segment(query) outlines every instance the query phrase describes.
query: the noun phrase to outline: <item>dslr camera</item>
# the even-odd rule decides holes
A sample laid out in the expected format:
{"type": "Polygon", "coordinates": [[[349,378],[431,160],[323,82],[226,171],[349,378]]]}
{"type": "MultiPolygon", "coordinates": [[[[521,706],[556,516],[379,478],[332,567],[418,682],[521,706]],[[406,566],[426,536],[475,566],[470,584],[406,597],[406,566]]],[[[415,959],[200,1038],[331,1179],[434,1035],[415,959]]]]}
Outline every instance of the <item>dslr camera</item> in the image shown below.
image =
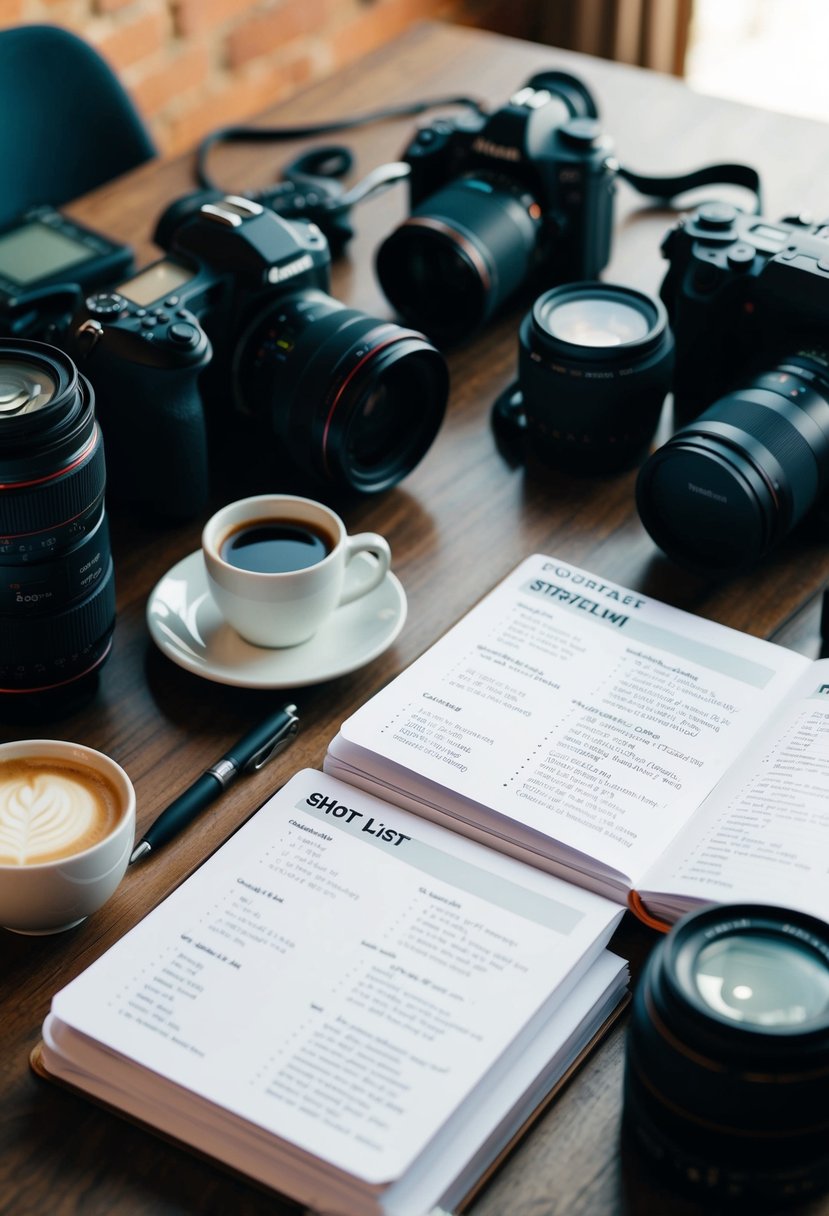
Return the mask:
{"type": "Polygon", "coordinates": [[[420,128],[402,156],[410,167],[410,216],[380,246],[375,263],[380,284],[399,315],[439,341],[453,342],[470,336],[523,286],[595,279],[609,260],[615,180],[618,171],[609,140],[600,132],[596,105],[588,89],[572,75],[555,70],[534,75],[502,108],[490,114],[472,113],[453,120],[440,119],[420,128]]]}
{"type": "Polygon", "coordinates": [[[88,296],[63,335],[62,344],[94,386],[107,457],[109,496],[169,518],[190,518],[204,507],[209,489],[208,435],[224,457],[242,435],[240,461],[253,465],[259,448],[273,449],[274,462],[316,482],[364,492],[380,491],[398,482],[424,456],[442,421],[448,390],[448,374],[443,356],[420,334],[348,308],[328,295],[330,255],[326,238],[315,223],[287,220],[251,199],[231,196],[203,205],[176,227],[162,215],[156,234],[162,233],[169,254],[112,288],[88,296]]]}
{"type": "Polygon", "coordinates": [[[684,424],[641,468],[637,484],[637,502],[642,521],[654,540],[668,555],[693,570],[714,575],[745,570],[766,555],[824,497],[829,480],[829,224],[809,224],[795,220],[773,221],[743,214],[727,203],[708,203],[683,220],[667,236],[661,249],[670,264],[660,292],[673,324],[676,348],[675,419],[684,424]]]}

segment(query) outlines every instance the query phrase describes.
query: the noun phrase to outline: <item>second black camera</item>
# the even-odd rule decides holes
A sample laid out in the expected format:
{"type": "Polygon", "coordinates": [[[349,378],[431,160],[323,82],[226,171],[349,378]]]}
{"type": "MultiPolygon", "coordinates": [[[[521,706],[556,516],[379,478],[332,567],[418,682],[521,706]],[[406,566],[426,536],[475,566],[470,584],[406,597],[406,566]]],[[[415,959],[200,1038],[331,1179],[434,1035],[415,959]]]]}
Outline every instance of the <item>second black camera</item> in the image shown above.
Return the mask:
{"type": "Polygon", "coordinates": [[[662,249],[671,264],[661,290],[673,326],[676,344],[675,417],[684,426],[641,467],[637,485],[637,502],[642,520],[654,540],[669,556],[693,570],[716,575],[746,569],[768,554],[811,509],[825,500],[829,482],[829,225],[777,222],[743,214],[727,203],[708,203],[669,232],[662,249]]]}
{"type": "Polygon", "coordinates": [[[294,465],[313,482],[364,492],[380,491],[400,481],[424,455],[440,427],[449,389],[445,360],[423,335],[346,307],[328,295],[330,256],[325,237],[315,224],[288,221],[249,199],[229,197],[205,206],[170,234],[170,254],[112,289],[91,295],[75,316],[61,342],[94,384],[105,443],[112,496],[164,516],[185,518],[196,514],[207,501],[209,474],[206,412],[233,428],[253,422],[249,446],[274,445],[274,463],[294,465]]]}
{"type": "Polygon", "coordinates": [[[443,343],[468,338],[523,286],[548,286],[565,281],[595,279],[609,260],[616,165],[608,138],[600,133],[595,102],[586,87],[570,74],[551,70],[534,76],[501,108],[490,115],[468,114],[453,120],[442,119],[420,129],[403,154],[410,167],[411,215],[380,247],[377,257],[377,273],[385,294],[404,319],[443,343]]]}

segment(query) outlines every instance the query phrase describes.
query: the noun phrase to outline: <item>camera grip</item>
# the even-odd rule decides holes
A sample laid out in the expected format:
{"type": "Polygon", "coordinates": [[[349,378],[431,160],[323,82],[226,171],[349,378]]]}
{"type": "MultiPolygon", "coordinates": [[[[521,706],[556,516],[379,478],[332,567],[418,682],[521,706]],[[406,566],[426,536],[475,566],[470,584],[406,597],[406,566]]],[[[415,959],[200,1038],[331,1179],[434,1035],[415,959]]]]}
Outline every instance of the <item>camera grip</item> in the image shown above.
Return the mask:
{"type": "MultiPolygon", "coordinates": [[[[155,515],[178,519],[194,517],[206,504],[208,493],[208,460],[205,418],[198,390],[198,368],[168,369],[163,370],[134,366],[118,369],[117,377],[100,376],[99,414],[107,463],[108,495],[113,502],[145,506],[155,515]]],[[[93,386],[98,390],[98,381],[93,378],[93,386]]]]}
{"type": "MultiPolygon", "coordinates": [[[[72,333],[68,349],[89,379],[96,395],[96,414],[102,430],[107,466],[107,491],[110,502],[145,507],[155,515],[179,519],[191,518],[205,506],[208,492],[208,460],[205,418],[198,388],[198,376],[211,360],[211,346],[196,319],[182,310],[172,324],[152,318],[130,317],[106,324],[96,320],[83,321],[72,333]]],[[[100,311],[108,305],[108,297],[96,297],[92,302],[100,311]]]]}

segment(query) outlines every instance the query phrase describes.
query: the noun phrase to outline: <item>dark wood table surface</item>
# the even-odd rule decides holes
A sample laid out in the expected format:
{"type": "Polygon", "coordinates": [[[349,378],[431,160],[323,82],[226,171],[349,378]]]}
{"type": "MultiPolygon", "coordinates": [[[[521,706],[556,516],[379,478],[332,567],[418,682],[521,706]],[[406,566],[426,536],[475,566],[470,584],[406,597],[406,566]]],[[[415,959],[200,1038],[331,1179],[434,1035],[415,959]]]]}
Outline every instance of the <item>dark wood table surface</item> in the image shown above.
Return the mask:
{"type": "MultiPolygon", "coordinates": [[[[829,547],[816,537],[792,541],[758,571],[719,585],[681,572],[661,559],[637,518],[633,497],[634,472],[598,479],[521,468],[501,455],[490,426],[491,401],[513,378],[521,305],[450,357],[452,391],[446,423],[423,463],[393,491],[342,507],[349,530],[374,529],[386,534],[410,605],[406,628],[389,652],[354,674],[291,693],[239,690],[199,680],[160,655],[148,636],[144,616],[148,592],[171,565],[197,548],[204,516],[184,526],[163,529],[138,516],[111,515],[118,595],[114,648],[93,703],[39,731],[13,723],[2,728],[9,739],[45,732],[94,746],[116,757],[136,783],[139,830],[240,735],[286,696],[298,702],[303,730],[276,765],[242,782],[168,849],[130,871],[107,906],[67,935],[31,939],[0,931],[2,1105],[0,1109],[0,1212],[15,1216],[86,1216],[289,1212],[291,1206],[29,1074],[28,1059],[53,994],[151,909],[298,767],[321,765],[327,744],[344,718],[433,642],[523,557],[535,551],[551,553],[691,611],[818,656],[820,592],[829,579],[829,547]]],[[[270,118],[296,123],[354,114],[386,104],[456,92],[475,95],[496,108],[539,68],[558,67],[580,74],[594,92],[621,162],[642,172],[679,172],[711,161],[748,160],[762,172],[768,216],[829,212],[829,133],[824,125],[694,94],[674,79],[481,32],[429,24],[274,110],[270,118]]],[[[607,1039],[474,1205],[475,1216],[615,1216],[620,1213],[693,1214],[701,1210],[664,1190],[618,1149],[625,1021],[607,1039]]],[[[150,241],[154,220],[168,201],[193,187],[192,162],[185,158],[147,166],[72,206],[72,214],[134,245],[139,265],[157,254],[150,241]]],[[[619,184],[613,258],[604,278],[656,292],[665,268],[658,246],[674,216],[646,206],[625,184],[619,184]]],[[[334,270],[333,295],[381,317],[391,315],[371,271],[374,245],[406,214],[405,190],[395,189],[356,210],[357,237],[334,270]]],[[[223,183],[238,190],[274,181],[280,166],[303,144],[220,149],[211,164],[223,183]]],[[[348,134],[359,173],[400,156],[414,121],[398,120],[348,134]]],[[[655,938],[627,918],[614,943],[637,973],[655,938]]],[[[829,1213],[826,1201],[812,1204],[808,1213],[829,1213]]]]}

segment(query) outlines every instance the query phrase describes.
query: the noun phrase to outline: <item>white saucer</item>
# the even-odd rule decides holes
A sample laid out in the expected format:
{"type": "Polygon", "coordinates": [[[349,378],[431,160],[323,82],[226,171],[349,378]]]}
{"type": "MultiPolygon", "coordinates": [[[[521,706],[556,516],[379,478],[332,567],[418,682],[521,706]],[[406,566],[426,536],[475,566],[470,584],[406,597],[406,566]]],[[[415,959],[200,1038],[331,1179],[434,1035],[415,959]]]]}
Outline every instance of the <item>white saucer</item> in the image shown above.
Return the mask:
{"type": "Polygon", "coordinates": [[[294,647],[276,649],[260,648],[246,642],[223,620],[208,591],[202,552],[198,549],[174,566],[158,583],[149,597],[146,614],[150,635],[164,654],[184,669],[215,682],[240,687],[266,689],[294,688],[321,682],[356,670],[384,652],[397,638],[407,617],[406,595],[398,579],[390,572],[379,586],[356,601],[337,609],[311,640],[294,647]]]}

